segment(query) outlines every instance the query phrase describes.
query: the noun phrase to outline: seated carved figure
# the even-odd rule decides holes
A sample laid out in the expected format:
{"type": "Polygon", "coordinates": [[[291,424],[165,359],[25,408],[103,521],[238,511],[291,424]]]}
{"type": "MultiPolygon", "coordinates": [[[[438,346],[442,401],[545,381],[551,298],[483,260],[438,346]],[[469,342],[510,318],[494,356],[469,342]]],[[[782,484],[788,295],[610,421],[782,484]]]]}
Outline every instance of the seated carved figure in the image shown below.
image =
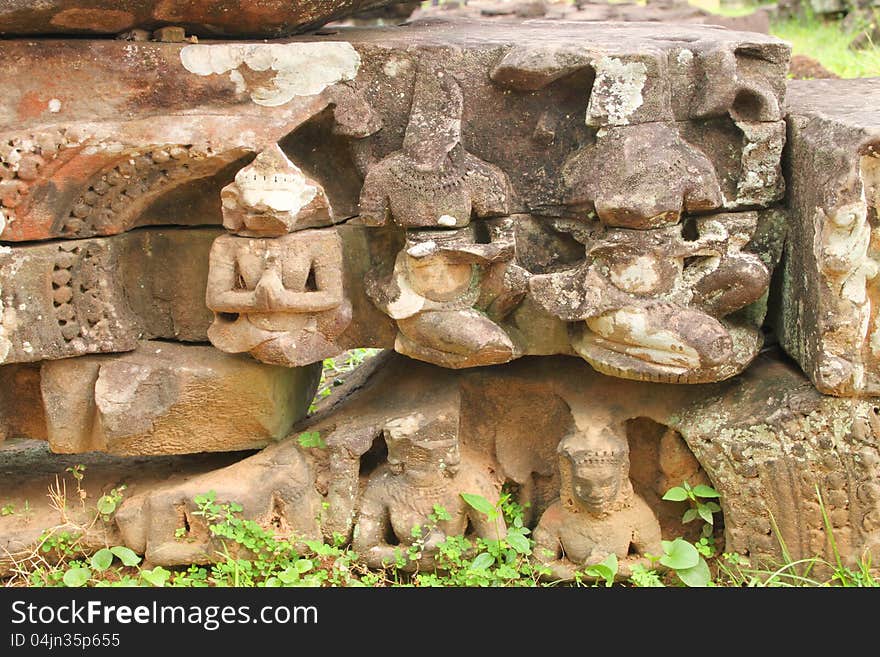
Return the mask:
{"type": "Polygon", "coordinates": [[[206,303],[216,316],[207,334],[214,346],[229,353],[248,352],[262,362],[290,366],[306,365],[336,355],[343,350],[334,341],[351,322],[351,305],[343,293],[341,241],[334,228],[299,229],[330,222],[332,216],[329,204],[320,185],[304,176],[276,145],[260,154],[252,164],[238,173],[235,182],[222,190],[224,225],[234,234],[218,237],[211,248],[206,303]]]}
{"type": "Polygon", "coordinates": [[[418,72],[411,113],[405,134],[402,149],[370,167],[365,178],[360,200],[361,220],[370,225],[383,225],[392,220],[401,227],[429,227],[452,228],[468,225],[472,216],[485,217],[509,214],[510,184],[503,171],[467,152],[461,144],[463,97],[457,82],[433,62],[423,61],[418,72]]]}
{"type": "Polygon", "coordinates": [[[727,322],[723,318],[759,299],[769,286],[769,271],[756,255],[742,251],[757,227],[754,212],[703,217],[696,221],[697,238],[685,239],[680,225],[650,230],[635,230],[612,228],[581,229],[578,238],[586,244],[587,259],[573,270],[533,277],[529,284],[536,301],[552,314],[567,321],[584,321],[575,330],[571,342],[576,352],[602,372],[633,379],[673,382],[698,382],[724,379],[738,372],[754,357],[760,345],[760,333],[755,327],[727,322]]]}
{"type": "Polygon", "coordinates": [[[634,492],[629,477],[629,452],[627,440],[605,426],[585,432],[575,432],[561,441],[558,448],[561,480],[560,498],[545,510],[534,532],[533,559],[550,569],[549,579],[568,581],[573,580],[576,571],[602,562],[611,554],[615,554],[619,564],[619,577],[629,576],[635,563],[649,564],[645,554],[662,555],[660,526],[655,515],[643,499],[634,492]]]}
{"type": "Polygon", "coordinates": [[[407,568],[434,568],[437,547],[449,537],[463,535],[470,524],[476,536],[493,539],[506,536],[506,526],[502,517],[491,520],[465,503],[460,493],[478,494],[493,502],[500,496],[501,485],[489,477],[488,470],[461,458],[457,436],[437,429],[443,425],[442,418],[433,421],[419,414],[390,422],[384,429],[388,451],[387,463],[372,473],[366,487],[354,529],[353,548],[370,567],[394,565],[398,556],[414,544],[413,527],[423,527],[421,556],[416,563],[408,562],[407,568]],[[449,516],[449,520],[441,520],[433,527],[429,517],[435,513],[435,506],[442,506],[449,516]],[[388,537],[393,535],[399,544],[389,544],[388,537]]]}
{"type": "MultiPolygon", "coordinates": [[[[125,545],[142,554],[151,564],[168,566],[215,562],[223,559],[224,542],[210,531],[208,519],[198,513],[195,497],[213,492],[216,504],[235,503],[241,506],[243,516],[303,547],[306,541],[319,539],[320,496],[315,489],[313,469],[292,440],[268,447],[256,455],[224,468],[193,477],[180,483],[160,486],[140,495],[127,499],[114,516],[125,545]]],[[[227,541],[226,549],[234,548],[233,541],[227,541]]]]}
{"type": "Polygon", "coordinates": [[[395,350],[411,357],[446,367],[457,368],[504,363],[517,358],[521,352],[511,335],[499,323],[515,308],[526,292],[526,272],[514,263],[514,245],[511,219],[486,220],[490,237],[488,244],[478,243],[475,225],[452,231],[408,231],[405,248],[398,254],[391,277],[369,277],[366,292],[381,310],[397,321],[399,332],[395,342],[395,350]]]}

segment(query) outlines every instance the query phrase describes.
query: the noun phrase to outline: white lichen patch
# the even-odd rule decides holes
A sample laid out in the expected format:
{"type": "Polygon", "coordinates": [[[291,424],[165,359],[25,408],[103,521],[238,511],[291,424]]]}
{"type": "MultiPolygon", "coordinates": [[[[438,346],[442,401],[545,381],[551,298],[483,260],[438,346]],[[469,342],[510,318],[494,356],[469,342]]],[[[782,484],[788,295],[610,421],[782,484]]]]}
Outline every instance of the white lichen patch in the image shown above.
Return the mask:
{"type": "Polygon", "coordinates": [[[645,293],[655,288],[660,282],[660,277],[657,268],[657,259],[643,254],[630,262],[624,267],[610,269],[610,276],[613,284],[623,290],[636,294],[645,293]]]}
{"type": "Polygon", "coordinates": [[[396,298],[388,303],[387,310],[388,315],[394,319],[402,319],[414,316],[421,311],[426,302],[426,298],[417,293],[410,285],[406,276],[398,272],[394,278],[398,288],[398,294],[396,298]]]}
{"type": "Polygon", "coordinates": [[[625,308],[594,318],[587,319],[586,324],[590,330],[613,343],[619,344],[623,352],[640,359],[659,364],[689,368],[700,367],[700,358],[696,350],[671,331],[650,326],[648,316],[643,310],[636,308],[625,308]]]}
{"type": "Polygon", "coordinates": [[[434,240],[427,240],[427,241],[419,243],[407,249],[407,254],[416,258],[420,258],[431,255],[437,251],[438,245],[434,240]]]}
{"type": "Polygon", "coordinates": [[[596,64],[596,76],[587,110],[587,125],[593,125],[595,119],[608,118],[605,122],[610,125],[628,125],[633,114],[644,102],[642,93],[647,79],[647,68],[643,62],[625,62],[620,59],[606,56],[596,64]]]}
{"type": "MultiPolygon", "coordinates": [[[[260,153],[252,163],[238,172],[235,177],[235,183],[238,188],[241,203],[246,207],[261,211],[285,212],[296,215],[313,201],[318,193],[318,188],[308,180],[301,170],[289,160],[277,145],[260,153]]],[[[221,196],[224,206],[230,209],[237,203],[234,195],[224,194],[221,196]]]]}
{"type": "Polygon", "coordinates": [[[688,49],[684,49],[679,52],[677,57],[677,61],[679,65],[684,66],[689,66],[693,62],[694,56],[693,52],[688,49]]]}
{"type": "Polygon", "coordinates": [[[360,54],[347,42],[322,42],[317,43],[259,44],[196,44],[183,47],[180,52],[181,62],[187,70],[200,76],[221,75],[228,73],[238,92],[247,92],[254,103],[264,106],[273,107],[285,104],[297,97],[316,95],[332,84],[355,77],[361,65],[360,54]],[[262,75],[259,82],[248,82],[247,70],[255,72],[273,72],[268,81],[262,75]]]}

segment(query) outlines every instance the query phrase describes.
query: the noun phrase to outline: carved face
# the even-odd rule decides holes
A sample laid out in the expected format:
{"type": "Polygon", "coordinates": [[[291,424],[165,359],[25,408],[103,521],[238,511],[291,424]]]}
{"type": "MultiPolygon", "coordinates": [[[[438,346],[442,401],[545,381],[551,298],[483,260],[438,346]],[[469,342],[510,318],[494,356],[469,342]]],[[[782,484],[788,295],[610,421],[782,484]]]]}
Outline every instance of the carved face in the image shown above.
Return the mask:
{"type": "Polygon", "coordinates": [[[592,513],[602,513],[617,500],[621,492],[624,477],[622,470],[622,464],[619,460],[594,462],[587,460],[576,461],[576,456],[569,456],[571,471],[572,493],[579,504],[592,513]]]}
{"type": "Polygon", "coordinates": [[[624,491],[624,484],[628,481],[629,469],[628,444],[619,427],[610,425],[593,428],[589,431],[579,431],[570,435],[561,442],[558,449],[563,479],[570,481],[570,492],[576,504],[597,515],[608,511],[624,491]]]}

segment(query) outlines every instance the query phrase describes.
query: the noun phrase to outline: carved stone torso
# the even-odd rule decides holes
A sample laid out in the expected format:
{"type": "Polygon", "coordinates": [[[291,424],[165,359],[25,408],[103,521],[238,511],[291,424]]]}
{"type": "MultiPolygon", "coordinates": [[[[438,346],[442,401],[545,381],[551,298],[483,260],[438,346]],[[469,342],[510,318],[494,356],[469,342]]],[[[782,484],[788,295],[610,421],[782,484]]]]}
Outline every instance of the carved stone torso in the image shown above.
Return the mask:
{"type": "Polygon", "coordinates": [[[620,559],[624,559],[630,552],[631,544],[637,540],[640,527],[653,517],[653,513],[644,501],[637,496],[633,496],[629,504],[606,515],[598,516],[590,514],[584,511],[574,512],[565,508],[558,500],[547,509],[541,520],[541,525],[551,536],[555,536],[562,548],[567,559],[580,565],[596,559],[600,560],[612,552],[620,559]]]}
{"type": "Polygon", "coordinates": [[[458,477],[438,479],[434,484],[423,487],[415,484],[402,475],[393,475],[386,467],[371,477],[371,482],[376,481],[375,492],[381,496],[387,506],[388,516],[395,535],[402,545],[410,545],[414,542],[411,529],[417,525],[424,526],[430,522],[429,516],[434,513],[434,505],[442,506],[452,519],[438,522],[438,529],[448,536],[463,535],[468,527],[467,508],[459,493],[464,490],[458,477]]]}

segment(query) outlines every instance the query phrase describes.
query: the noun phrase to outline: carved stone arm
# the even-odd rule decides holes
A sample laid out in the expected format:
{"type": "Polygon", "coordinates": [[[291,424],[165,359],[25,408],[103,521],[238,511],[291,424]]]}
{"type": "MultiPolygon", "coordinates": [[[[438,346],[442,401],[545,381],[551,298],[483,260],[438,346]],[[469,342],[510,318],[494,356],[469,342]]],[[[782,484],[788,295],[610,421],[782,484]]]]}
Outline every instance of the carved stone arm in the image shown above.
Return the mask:
{"type": "Polygon", "coordinates": [[[236,269],[234,256],[222,241],[217,240],[211,249],[209,274],[206,289],[206,305],[215,312],[242,313],[257,310],[256,292],[243,290],[235,290],[236,274],[236,269]]]}

